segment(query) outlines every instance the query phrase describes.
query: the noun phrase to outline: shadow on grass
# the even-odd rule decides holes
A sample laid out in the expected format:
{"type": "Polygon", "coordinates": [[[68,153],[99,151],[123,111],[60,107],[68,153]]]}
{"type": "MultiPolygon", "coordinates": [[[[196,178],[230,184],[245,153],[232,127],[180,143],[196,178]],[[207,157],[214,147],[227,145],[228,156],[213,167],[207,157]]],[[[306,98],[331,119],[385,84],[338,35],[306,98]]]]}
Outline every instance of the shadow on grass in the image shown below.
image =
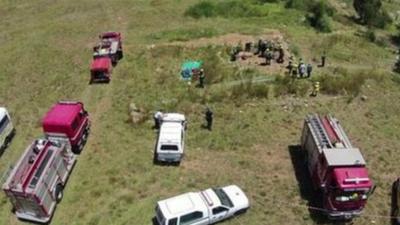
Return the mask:
{"type": "Polygon", "coordinates": [[[152,220],[152,225],[160,225],[157,220],[156,217],[153,217],[152,220]]]}
{"type": "Polygon", "coordinates": [[[398,220],[397,222],[395,218],[394,217],[399,216],[398,215],[399,207],[399,203],[397,198],[397,194],[400,190],[400,180],[396,180],[392,185],[391,198],[391,211],[390,215],[393,216],[393,217],[391,220],[391,224],[394,225],[398,225],[400,221],[400,219],[396,219],[398,220]]]}
{"type": "MultiPolygon", "coordinates": [[[[288,148],[290,155],[296,178],[300,191],[301,197],[307,201],[307,207],[313,207],[322,208],[322,196],[320,192],[314,190],[311,178],[307,168],[305,152],[301,148],[301,146],[297,145],[290,145],[288,148]]],[[[342,221],[335,222],[330,220],[324,215],[319,211],[309,208],[309,212],[311,217],[316,224],[346,224],[342,221]]]]}

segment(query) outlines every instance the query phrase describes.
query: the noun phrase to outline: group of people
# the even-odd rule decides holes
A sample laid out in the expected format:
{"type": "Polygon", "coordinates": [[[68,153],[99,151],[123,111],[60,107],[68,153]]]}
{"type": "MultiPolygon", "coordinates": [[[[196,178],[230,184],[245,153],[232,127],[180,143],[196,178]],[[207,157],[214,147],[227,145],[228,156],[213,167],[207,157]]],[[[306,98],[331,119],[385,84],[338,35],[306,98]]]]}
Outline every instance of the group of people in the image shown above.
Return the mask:
{"type": "MultiPolygon", "coordinates": [[[[271,65],[272,61],[276,58],[276,62],[279,63],[283,63],[285,54],[284,50],[282,46],[279,42],[276,43],[272,41],[259,39],[259,40],[256,45],[255,44],[253,48],[257,50],[253,54],[256,55],[260,57],[265,58],[265,65],[271,65]],[[278,54],[277,58],[276,54],[278,54]]],[[[246,43],[244,49],[241,44],[242,43],[240,43],[232,49],[231,54],[231,61],[236,61],[237,58],[241,52],[246,52],[252,54],[253,44],[254,43],[249,42],[247,43],[246,43]]]]}
{"type": "Polygon", "coordinates": [[[290,76],[303,78],[304,77],[308,78],[311,77],[311,72],[312,74],[313,69],[312,65],[310,63],[306,64],[305,64],[301,58],[300,59],[298,64],[297,64],[293,62],[293,58],[291,57],[287,66],[288,72],[290,76]]]}
{"type": "Polygon", "coordinates": [[[265,64],[270,66],[272,61],[275,57],[277,51],[278,54],[278,58],[277,56],[276,61],[278,63],[283,63],[284,61],[284,54],[285,56],[284,50],[280,42],[276,43],[272,41],[268,41],[260,39],[257,44],[257,50],[254,55],[258,55],[260,57],[264,57],[266,60],[265,64]]]}
{"type": "MultiPolygon", "coordinates": [[[[206,122],[205,128],[210,131],[212,130],[213,118],[213,113],[209,107],[207,107],[204,113],[205,118],[206,122]]],[[[155,112],[153,116],[154,122],[154,126],[153,128],[158,130],[161,126],[163,120],[164,114],[162,111],[163,110],[159,110],[155,112]]]]}

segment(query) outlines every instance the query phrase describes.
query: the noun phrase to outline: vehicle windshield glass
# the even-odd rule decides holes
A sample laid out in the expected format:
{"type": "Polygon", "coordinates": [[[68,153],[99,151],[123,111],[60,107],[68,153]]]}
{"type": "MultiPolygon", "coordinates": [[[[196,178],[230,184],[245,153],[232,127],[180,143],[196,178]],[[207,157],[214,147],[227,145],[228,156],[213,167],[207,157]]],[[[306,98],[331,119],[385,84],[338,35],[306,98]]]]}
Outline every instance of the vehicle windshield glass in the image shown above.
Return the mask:
{"type": "Polygon", "coordinates": [[[226,206],[230,208],[233,207],[233,204],[227,194],[220,188],[215,188],[211,189],[213,190],[219,199],[222,205],[226,206]]]}
{"type": "Polygon", "coordinates": [[[156,212],[156,216],[159,223],[161,223],[161,225],[164,225],[165,219],[161,211],[157,205],[156,212]]]}
{"type": "Polygon", "coordinates": [[[161,150],[168,151],[178,151],[178,146],[176,145],[161,145],[161,150]]]}

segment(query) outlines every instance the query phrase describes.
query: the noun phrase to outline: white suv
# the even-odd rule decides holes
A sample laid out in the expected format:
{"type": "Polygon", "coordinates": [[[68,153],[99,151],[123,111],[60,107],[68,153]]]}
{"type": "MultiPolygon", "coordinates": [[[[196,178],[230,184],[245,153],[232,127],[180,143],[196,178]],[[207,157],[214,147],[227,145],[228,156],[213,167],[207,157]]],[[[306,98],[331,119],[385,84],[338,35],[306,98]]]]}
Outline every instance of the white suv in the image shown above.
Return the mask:
{"type": "Polygon", "coordinates": [[[155,157],[157,161],[164,162],[180,162],[183,157],[184,151],[184,142],[185,136],[186,120],[184,114],[172,113],[167,113],[163,115],[161,124],[157,140],[156,150],[155,157]]]}

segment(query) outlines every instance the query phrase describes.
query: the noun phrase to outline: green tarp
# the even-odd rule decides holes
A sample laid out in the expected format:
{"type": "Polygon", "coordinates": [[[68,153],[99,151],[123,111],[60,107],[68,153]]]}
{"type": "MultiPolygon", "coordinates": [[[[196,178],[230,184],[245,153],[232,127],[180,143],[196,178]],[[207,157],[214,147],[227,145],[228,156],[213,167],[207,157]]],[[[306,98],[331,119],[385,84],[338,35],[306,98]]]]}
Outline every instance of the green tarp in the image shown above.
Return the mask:
{"type": "Polygon", "coordinates": [[[203,62],[201,61],[186,61],[182,64],[181,71],[181,75],[182,79],[187,80],[191,80],[193,75],[193,71],[195,70],[199,70],[202,68],[203,62]]]}

